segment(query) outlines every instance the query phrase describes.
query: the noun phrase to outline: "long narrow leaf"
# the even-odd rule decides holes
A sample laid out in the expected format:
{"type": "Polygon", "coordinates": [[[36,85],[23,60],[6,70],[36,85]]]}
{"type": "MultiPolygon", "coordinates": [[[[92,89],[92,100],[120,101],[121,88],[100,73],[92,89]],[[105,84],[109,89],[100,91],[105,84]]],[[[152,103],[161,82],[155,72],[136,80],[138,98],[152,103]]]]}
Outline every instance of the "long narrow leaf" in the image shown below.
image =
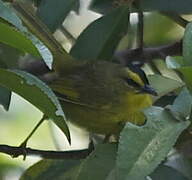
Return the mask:
{"type": "Polygon", "coordinates": [[[81,34],[78,38],[76,42],[76,43],[71,50],[71,54],[78,59],[95,60],[95,59],[104,60],[110,60],[118,44],[121,39],[126,33],[127,32],[129,17],[128,19],[129,11],[127,6],[123,6],[100,18],[95,21],[88,26],[81,34]]]}
{"type": "Polygon", "coordinates": [[[68,128],[68,126],[66,125],[64,113],[59,102],[54,94],[50,88],[44,83],[40,80],[34,76],[28,73],[22,71],[14,70],[10,70],[0,69],[0,85],[5,87],[12,91],[13,91],[21,96],[27,100],[38,108],[45,114],[54,121],[57,126],[61,129],[68,139],[70,142],[70,134],[68,128]]]}
{"type": "Polygon", "coordinates": [[[176,141],[181,132],[188,127],[190,121],[177,121],[169,112],[162,109],[158,107],[153,107],[146,111],[147,123],[143,127],[139,127],[128,123],[125,127],[121,134],[118,152],[117,161],[117,180],[138,180],[143,179],[153,171],[160,163],[166,156],[176,141]]]}

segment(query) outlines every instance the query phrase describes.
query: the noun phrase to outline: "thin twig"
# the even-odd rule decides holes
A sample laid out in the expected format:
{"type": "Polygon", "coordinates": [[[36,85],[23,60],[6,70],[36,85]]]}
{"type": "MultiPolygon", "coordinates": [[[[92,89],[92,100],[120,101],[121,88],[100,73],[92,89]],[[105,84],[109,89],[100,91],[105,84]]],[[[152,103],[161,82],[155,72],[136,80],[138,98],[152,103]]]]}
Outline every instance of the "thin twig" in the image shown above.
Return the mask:
{"type": "MultiPolygon", "coordinates": [[[[144,48],[142,52],[138,48],[134,49],[127,49],[115,52],[114,56],[115,60],[119,62],[124,65],[126,65],[132,62],[139,62],[143,63],[152,61],[158,59],[165,59],[167,55],[168,56],[175,56],[182,55],[182,41],[178,41],[173,43],[162,45],[161,46],[144,48]]],[[[43,67],[46,66],[45,63],[38,63],[44,61],[34,61],[34,63],[32,65],[28,66],[25,65],[23,68],[22,66],[22,70],[26,70],[26,71],[36,75],[37,76],[42,74],[41,71],[42,69],[42,72],[45,68],[43,67]],[[36,69],[38,69],[38,72],[36,72],[36,69]],[[28,68],[25,68],[25,67],[26,66],[28,68]]],[[[47,81],[48,79],[44,77],[40,77],[44,80],[47,81]]],[[[49,72],[47,69],[47,74],[49,72]]],[[[45,75],[46,73],[46,72],[44,73],[45,75]]]]}
{"type": "Polygon", "coordinates": [[[143,45],[144,31],[144,27],[143,16],[144,18],[143,13],[140,9],[139,7],[138,12],[138,19],[137,34],[137,43],[138,49],[140,49],[141,53],[143,49],[143,45]]]}
{"type": "Polygon", "coordinates": [[[3,153],[10,155],[13,157],[17,157],[21,155],[25,156],[28,155],[32,155],[39,156],[46,159],[82,159],[87,157],[93,150],[93,148],[86,149],[82,150],[62,151],[49,151],[34,149],[30,148],[20,147],[4,145],[1,144],[0,147],[0,152],[3,153]]]}
{"type": "Polygon", "coordinates": [[[38,128],[39,126],[40,128],[40,126],[45,120],[47,118],[46,115],[43,115],[43,116],[37,124],[26,138],[21,144],[20,147],[26,147],[28,141],[32,136],[38,128]]]}
{"type": "Polygon", "coordinates": [[[140,52],[140,49],[127,49],[120,51],[116,52],[114,56],[119,62],[125,65],[126,65],[132,62],[149,62],[156,59],[165,59],[167,55],[168,56],[171,56],[182,55],[182,41],[178,41],[180,42],[177,42],[169,44],[156,47],[147,48],[143,48],[143,50],[144,51],[140,52]]]}

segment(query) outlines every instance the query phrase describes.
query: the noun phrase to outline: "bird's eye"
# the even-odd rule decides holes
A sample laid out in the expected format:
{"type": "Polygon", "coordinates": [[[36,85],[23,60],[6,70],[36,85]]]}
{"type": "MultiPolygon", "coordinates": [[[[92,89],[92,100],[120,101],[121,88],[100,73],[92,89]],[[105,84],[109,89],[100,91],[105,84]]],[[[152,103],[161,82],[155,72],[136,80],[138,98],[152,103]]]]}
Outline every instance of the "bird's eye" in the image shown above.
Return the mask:
{"type": "Polygon", "coordinates": [[[124,80],[128,83],[127,84],[135,88],[141,88],[141,85],[136,82],[132,79],[128,78],[127,78],[124,80]]]}

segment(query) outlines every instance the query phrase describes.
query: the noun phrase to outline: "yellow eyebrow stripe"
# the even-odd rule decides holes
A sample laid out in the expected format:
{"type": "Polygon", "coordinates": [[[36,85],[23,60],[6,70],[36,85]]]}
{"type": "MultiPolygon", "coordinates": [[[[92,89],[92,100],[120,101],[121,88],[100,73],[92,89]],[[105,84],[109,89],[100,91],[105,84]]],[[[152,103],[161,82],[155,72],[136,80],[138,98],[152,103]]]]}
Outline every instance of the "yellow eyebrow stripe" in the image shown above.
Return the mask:
{"type": "Polygon", "coordinates": [[[138,74],[133,72],[129,70],[127,70],[129,77],[137,83],[142,86],[144,86],[144,83],[138,74]]]}

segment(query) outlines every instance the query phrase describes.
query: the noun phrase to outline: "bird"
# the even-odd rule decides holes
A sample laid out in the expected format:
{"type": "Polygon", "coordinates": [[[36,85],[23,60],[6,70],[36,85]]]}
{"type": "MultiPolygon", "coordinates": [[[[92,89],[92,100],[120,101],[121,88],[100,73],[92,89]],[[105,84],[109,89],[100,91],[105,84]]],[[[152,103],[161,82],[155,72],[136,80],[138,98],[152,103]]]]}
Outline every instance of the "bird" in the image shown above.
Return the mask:
{"type": "Polygon", "coordinates": [[[51,72],[52,77],[48,84],[56,94],[62,106],[67,119],[74,124],[85,129],[90,132],[100,134],[118,134],[122,129],[125,123],[128,122],[132,123],[136,125],[141,125],[145,123],[145,116],[142,110],[151,106],[152,104],[152,97],[157,95],[156,91],[150,86],[144,73],[143,70],[133,67],[126,67],[120,64],[104,61],[82,61],[66,67],[66,72],[64,69],[60,72],[51,72]]]}
{"type": "Polygon", "coordinates": [[[118,134],[121,130],[126,122],[133,123],[137,125],[141,125],[145,123],[145,117],[142,109],[152,106],[152,95],[157,95],[156,91],[150,86],[143,71],[134,66],[124,66],[120,64],[108,61],[100,60],[79,60],[73,57],[65,51],[62,47],[54,38],[51,33],[46,27],[35,15],[27,4],[20,1],[15,1],[13,6],[19,16],[31,31],[34,34],[46,45],[51,52],[54,58],[53,65],[53,70],[42,75],[39,78],[45,81],[55,93],[61,104],[67,120],[85,129],[90,132],[101,134],[118,134]]]}

